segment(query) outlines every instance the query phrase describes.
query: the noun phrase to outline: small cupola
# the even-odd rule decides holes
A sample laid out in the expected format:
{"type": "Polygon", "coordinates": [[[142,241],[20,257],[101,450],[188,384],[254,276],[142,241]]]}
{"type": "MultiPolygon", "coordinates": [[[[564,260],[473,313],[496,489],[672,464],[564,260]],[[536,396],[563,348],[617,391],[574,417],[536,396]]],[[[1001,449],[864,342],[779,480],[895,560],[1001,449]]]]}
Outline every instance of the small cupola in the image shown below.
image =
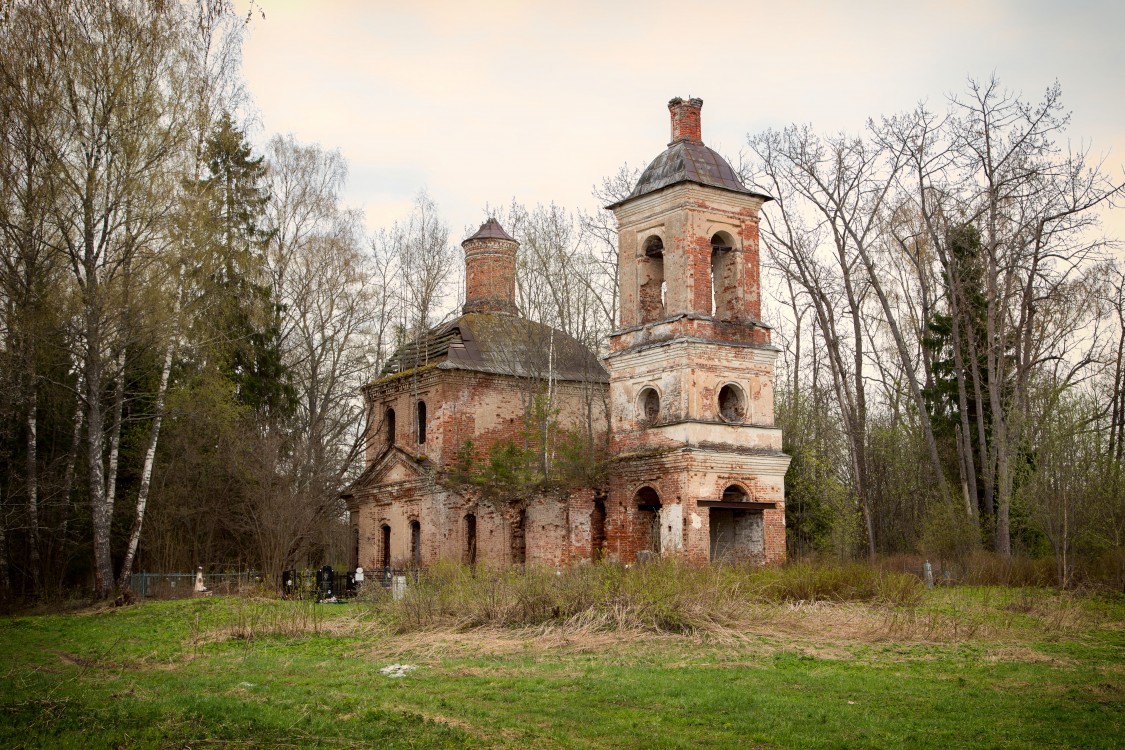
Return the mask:
{"type": "Polygon", "coordinates": [[[672,98],[668,105],[671,116],[672,137],[669,146],[682,141],[690,141],[702,143],[701,130],[701,110],[704,102],[699,98],[690,98],[686,101],[679,97],[672,98]]]}
{"type": "Polygon", "coordinates": [[[517,311],[515,300],[516,255],[519,243],[508,235],[496,219],[490,217],[475,234],[463,241],[466,269],[466,299],[462,309],[463,313],[485,312],[515,315],[517,311]]]}

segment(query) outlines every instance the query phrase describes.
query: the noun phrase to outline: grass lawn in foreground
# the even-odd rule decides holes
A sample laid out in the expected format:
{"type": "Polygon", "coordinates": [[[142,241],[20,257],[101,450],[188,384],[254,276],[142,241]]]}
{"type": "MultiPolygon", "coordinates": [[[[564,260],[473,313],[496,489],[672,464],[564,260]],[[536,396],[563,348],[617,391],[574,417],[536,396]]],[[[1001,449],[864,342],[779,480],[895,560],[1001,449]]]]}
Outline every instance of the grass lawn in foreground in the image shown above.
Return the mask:
{"type": "Polygon", "coordinates": [[[0,619],[0,747],[237,747],[798,748],[1120,748],[1125,740],[1125,599],[1003,589],[946,589],[927,592],[921,604],[905,610],[865,604],[764,605],[751,628],[681,635],[568,627],[440,629],[395,634],[374,604],[327,605],[229,598],[152,602],[124,608],[0,619]],[[379,670],[397,662],[418,666],[402,678],[388,678],[379,670]]]}

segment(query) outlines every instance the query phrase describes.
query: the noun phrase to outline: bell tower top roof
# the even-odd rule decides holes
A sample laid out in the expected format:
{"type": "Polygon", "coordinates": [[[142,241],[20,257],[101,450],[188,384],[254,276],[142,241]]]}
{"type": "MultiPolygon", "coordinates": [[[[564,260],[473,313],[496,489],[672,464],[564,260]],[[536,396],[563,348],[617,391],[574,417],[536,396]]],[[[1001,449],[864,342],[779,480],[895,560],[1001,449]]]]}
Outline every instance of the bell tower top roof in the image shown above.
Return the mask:
{"type": "Polygon", "coordinates": [[[746,188],[727,161],[718,153],[704,145],[701,135],[701,117],[702,99],[696,98],[683,99],[677,96],[667,104],[671,115],[672,139],[666,150],[650,163],[627,198],[606,207],[611,210],[640,197],[683,182],[689,182],[772,200],[770,196],[746,188]]]}

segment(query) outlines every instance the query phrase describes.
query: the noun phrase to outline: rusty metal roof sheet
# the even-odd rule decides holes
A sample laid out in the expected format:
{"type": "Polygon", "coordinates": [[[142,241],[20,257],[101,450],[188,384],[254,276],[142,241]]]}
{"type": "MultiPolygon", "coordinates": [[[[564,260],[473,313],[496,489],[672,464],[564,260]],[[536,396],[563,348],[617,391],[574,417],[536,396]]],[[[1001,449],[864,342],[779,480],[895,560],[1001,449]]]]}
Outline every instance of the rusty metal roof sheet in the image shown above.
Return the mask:
{"type": "Polygon", "coordinates": [[[559,380],[585,382],[608,382],[608,375],[596,355],[568,334],[540,323],[509,315],[486,313],[470,313],[433,329],[419,341],[400,348],[387,363],[383,374],[403,372],[417,367],[434,364],[441,369],[458,369],[524,377],[552,378],[559,380]]]}
{"type": "Polygon", "coordinates": [[[698,141],[684,140],[672,144],[646,168],[632,192],[627,198],[606,207],[612,209],[641,196],[684,182],[689,182],[756,196],[771,200],[770,196],[746,188],[726,160],[716,152],[698,141]]]}
{"type": "Polygon", "coordinates": [[[476,233],[463,242],[467,242],[477,239],[487,239],[492,238],[513,241],[515,240],[506,232],[495,218],[490,218],[484,222],[476,233]]]}

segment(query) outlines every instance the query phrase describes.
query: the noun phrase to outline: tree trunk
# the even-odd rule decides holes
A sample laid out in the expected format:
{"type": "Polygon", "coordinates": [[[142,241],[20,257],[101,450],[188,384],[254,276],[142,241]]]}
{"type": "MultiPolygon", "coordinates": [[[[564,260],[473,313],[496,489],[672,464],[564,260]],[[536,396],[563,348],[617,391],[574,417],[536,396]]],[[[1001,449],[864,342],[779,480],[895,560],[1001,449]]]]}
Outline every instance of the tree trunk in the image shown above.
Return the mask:
{"type": "Polygon", "coordinates": [[[101,402],[101,390],[104,364],[101,355],[101,333],[98,311],[93,299],[87,302],[86,323],[87,350],[85,360],[85,375],[87,408],[88,488],[91,511],[95,579],[94,590],[96,598],[103,599],[109,596],[113,583],[110,539],[111,511],[106,502],[105,469],[103,459],[105,444],[103,406],[101,402]]]}
{"type": "Polygon", "coordinates": [[[38,492],[37,422],[38,389],[34,365],[30,369],[29,375],[31,380],[26,419],[27,423],[27,484],[28,539],[30,558],[30,569],[32,593],[36,596],[40,591],[40,577],[41,565],[40,554],[38,492]]]}
{"type": "Polygon", "coordinates": [[[175,348],[175,335],[174,333],[166,349],[155,405],[154,416],[148,445],[146,449],[142,470],[133,524],[118,583],[119,590],[125,590],[129,585],[144,519],[154,461],[164,410],[165,400],[175,348]]]}
{"type": "Polygon", "coordinates": [[[903,335],[892,312],[889,302],[867,249],[853,231],[852,236],[856,243],[856,248],[868,272],[869,281],[879,300],[902,364],[919,417],[935,482],[944,501],[949,502],[952,497],[941,462],[928,411],[924,400],[915,369],[912,365],[903,335]]]}
{"type": "Polygon", "coordinates": [[[110,434],[107,465],[105,501],[109,513],[112,517],[116,496],[116,484],[118,471],[124,400],[126,351],[123,344],[116,360],[116,372],[114,389],[113,420],[110,434]]]}
{"type": "Polygon", "coordinates": [[[57,531],[50,545],[51,553],[51,570],[56,582],[61,585],[64,577],[62,566],[65,558],[60,559],[57,551],[66,548],[70,514],[72,509],[71,500],[73,492],[77,460],[82,442],[82,429],[84,420],[83,401],[81,393],[82,382],[79,382],[73,421],[72,441],[65,465],[61,497],[62,508],[57,531]]]}
{"type": "MultiPolygon", "coordinates": [[[[11,596],[11,587],[8,560],[8,553],[7,532],[5,518],[0,514],[0,601],[6,601],[11,596]]],[[[0,484],[0,502],[3,498],[2,492],[3,486],[0,484]]],[[[0,505],[2,508],[2,501],[0,505]]]]}

